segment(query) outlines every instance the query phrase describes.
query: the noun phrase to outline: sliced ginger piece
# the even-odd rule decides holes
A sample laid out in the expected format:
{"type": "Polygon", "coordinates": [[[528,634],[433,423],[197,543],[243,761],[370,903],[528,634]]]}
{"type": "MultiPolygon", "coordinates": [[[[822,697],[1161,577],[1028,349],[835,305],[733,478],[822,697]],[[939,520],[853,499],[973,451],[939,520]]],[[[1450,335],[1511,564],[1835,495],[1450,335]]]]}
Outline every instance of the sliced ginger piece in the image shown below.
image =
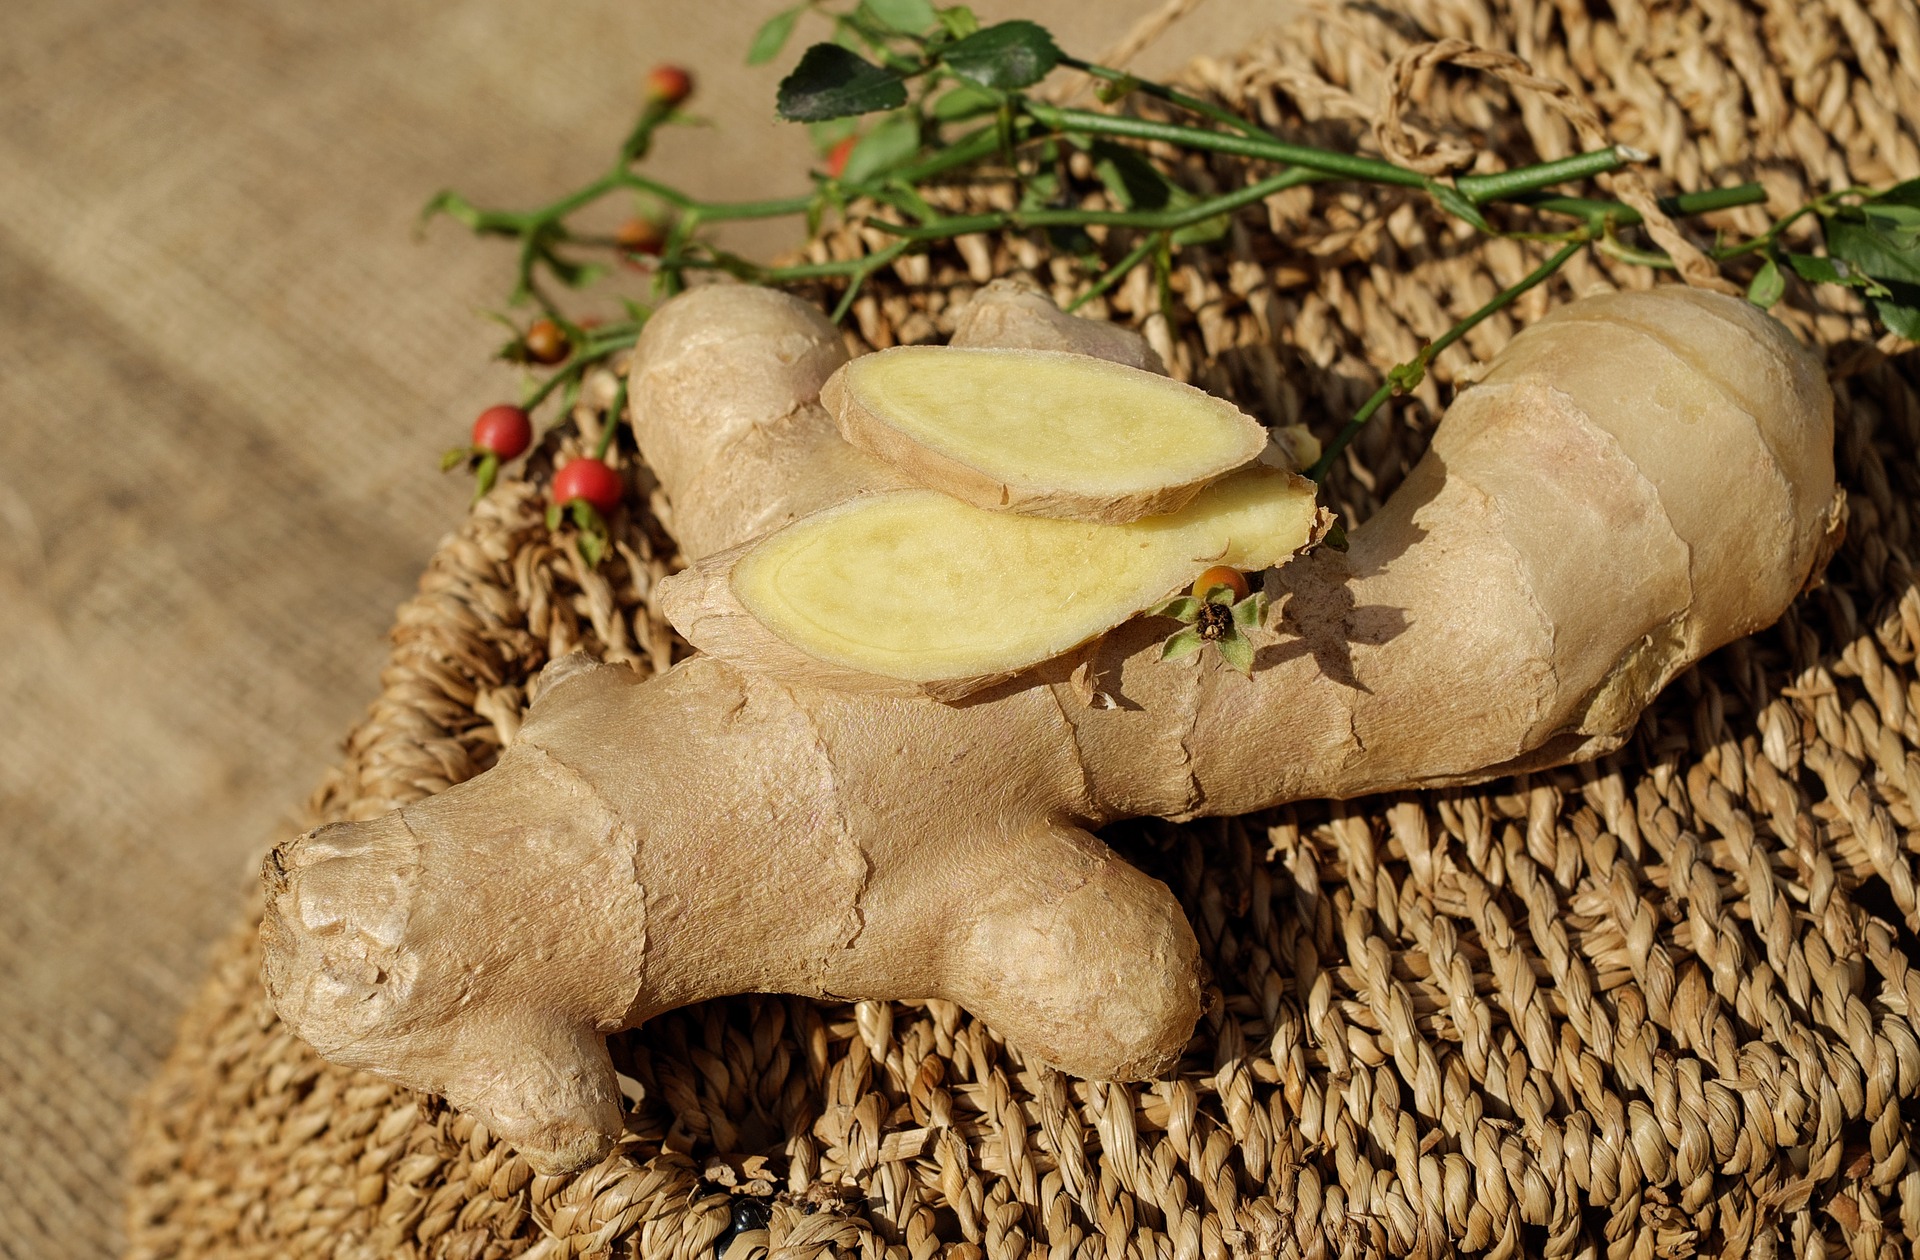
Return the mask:
{"type": "Polygon", "coordinates": [[[1267,440],[1262,425],[1224,400],[1151,372],[1084,355],[1044,350],[914,346],[894,348],[852,360],[827,381],[821,396],[847,441],[901,470],[909,479],[983,508],[1075,520],[1118,523],[1177,511],[1191,501],[1204,485],[1258,457],[1267,440]]]}
{"type": "Polygon", "coordinates": [[[709,558],[659,588],[665,614],[696,647],[748,669],[845,689],[928,695],[950,700],[1056,657],[1141,612],[1216,564],[1257,571],[1279,563],[1316,538],[1320,519],[1312,483],[1282,470],[1255,466],[1207,486],[1185,510],[1124,524],[1101,524],[982,510],[935,491],[913,489],[863,496],[810,516],[764,538],[709,558]]]}

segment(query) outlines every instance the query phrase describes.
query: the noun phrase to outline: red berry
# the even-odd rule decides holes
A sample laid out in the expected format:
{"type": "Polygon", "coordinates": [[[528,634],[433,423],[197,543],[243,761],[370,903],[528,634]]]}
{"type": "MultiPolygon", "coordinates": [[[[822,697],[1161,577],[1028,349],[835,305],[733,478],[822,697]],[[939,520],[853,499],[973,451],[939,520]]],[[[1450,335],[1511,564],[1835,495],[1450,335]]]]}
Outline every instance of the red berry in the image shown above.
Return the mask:
{"type": "Polygon", "coordinates": [[[566,358],[570,349],[569,340],[564,330],[552,319],[540,319],[530,325],[523,339],[526,356],[530,361],[545,365],[558,363],[566,358]]]}
{"type": "Polygon", "coordinates": [[[857,142],[857,136],[849,135],[837,142],[828,153],[825,159],[825,167],[829,176],[836,179],[840,178],[844,171],[851,153],[857,142]]]}
{"type": "Polygon", "coordinates": [[[532,439],[532,424],[527,412],[518,406],[503,404],[487,408],[477,417],[472,430],[472,446],[482,454],[491,454],[503,461],[515,459],[528,448],[532,439]]]}
{"type": "Polygon", "coordinates": [[[689,72],[680,66],[669,64],[655,66],[649,73],[645,82],[645,94],[648,101],[667,107],[677,106],[689,97],[693,90],[693,79],[689,72]]]}
{"type": "Polygon", "coordinates": [[[614,239],[625,252],[658,256],[663,252],[665,241],[665,233],[660,224],[642,217],[636,217],[625,221],[616,231],[614,239]]]}
{"type": "Polygon", "coordinates": [[[563,507],[577,500],[584,500],[602,515],[610,514],[624,498],[624,483],[620,475],[601,459],[585,457],[574,460],[558,470],[552,482],[552,500],[563,507]]]}

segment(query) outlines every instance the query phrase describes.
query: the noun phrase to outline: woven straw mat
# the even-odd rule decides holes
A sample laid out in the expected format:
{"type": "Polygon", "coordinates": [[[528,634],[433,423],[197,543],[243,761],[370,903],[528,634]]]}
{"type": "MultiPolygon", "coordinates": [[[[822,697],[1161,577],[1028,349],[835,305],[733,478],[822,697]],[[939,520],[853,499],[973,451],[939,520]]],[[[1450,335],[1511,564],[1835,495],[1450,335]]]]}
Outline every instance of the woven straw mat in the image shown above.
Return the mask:
{"type": "MultiPolygon", "coordinates": [[[[1294,807],[1237,820],[1119,827],[1108,837],[1183,899],[1221,992],[1175,1076],[1147,1085],[1088,1084],[1035,1068],[954,1005],[740,997],[675,1012],[614,1040],[615,1063],[637,1086],[626,1142],[609,1161],[575,1177],[541,1177],[473,1120],[432,1099],[323,1063],[278,1024],[263,996],[251,922],[226,945],[138,1122],[129,1228],[135,1256],[555,1256],[744,1257],[1003,1260],[1474,1254],[1631,1257],[1909,1254],[1920,1236],[1920,984],[1915,856],[1920,850],[1920,595],[1913,562],[1920,361],[1877,342],[1849,296],[1794,287],[1781,314],[1827,353],[1838,393],[1838,456],[1852,527],[1826,581],[1768,631],[1721,651],[1669,688],[1622,752],[1599,763],[1470,789],[1294,807]]],[[[1480,142],[1507,165],[1583,147],[1563,108],[1589,101],[1612,138],[1650,151],[1656,189],[1763,180],[1775,214],[1829,189],[1920,174],[1920,16],[1909,0],[1623,3],[1603,19],[1581,2],[1417,0],[1396,14],[1367,5],[1318,13],[1230,61],[1194,66],[1192,82],[1271,127],[1331,148],[1372,147],[1394,57],[1414,43],[1452,37],[1532,64],[1482,57],[1405,76],[1401,150],[1480,142]]],[[[1170,323],[1141,272],[1092,310],[1148,330],[1177,372],[1277,423],[1308,422],[1325,437],[1398,361],[1531,268],[1536,245],[1473,239],[1412,194],[1336,186],[1296,190],[1243,213],[1218,248],[1181,253],[1170,323]]],[[[528,678],[576,646],[653,673],[685,651],[648,603],[652,584],[676,564],[663,503],[616,521],[617,555],[592,572],[543,527],[538,486],[514,481],[487,498],[438,553],[399,618],[380,696],[311,806],[313,821],[372,817],[481,772],[515,731],[528,678]]],[[[1589,254],[1441,358],[1433,379],[1362,436],[1329,488],[1348,520],[1364,519],[1411,465],[1458,375],[1551,305],[1598,286],[1649,284],[1650,273],[1589,254]]],[[[957,302],[993,275],[1025,274],[1069,297],[1076,274],[1029,238],[975,237],[879,276],[853,310],[867,346],[941,339],[957,302]]],[[[612,380],[593,381],[565,444],[592,441],[612,380]]],[[[887,238],[844,231],[810,247],[818,258],[873,247],[887,238]]],[[[1227,160],[1182,169],[1197,185],[1232,186],[1246,175],[1227,160]]],[[[1759,230],[1768,216],[1750,208],[1686,231],[1759,230]]],[[[990,205],[1003,189],[949,189],[952,205],[990,205]]]]}

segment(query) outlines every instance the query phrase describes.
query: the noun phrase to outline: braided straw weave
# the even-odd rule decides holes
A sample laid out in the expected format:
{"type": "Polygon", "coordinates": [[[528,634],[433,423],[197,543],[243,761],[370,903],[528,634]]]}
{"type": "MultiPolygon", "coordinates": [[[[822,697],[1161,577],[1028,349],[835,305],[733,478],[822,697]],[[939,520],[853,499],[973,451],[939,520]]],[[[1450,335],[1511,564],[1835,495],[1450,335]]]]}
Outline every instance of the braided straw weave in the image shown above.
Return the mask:
{"type": "MultiPolygon", "coordinates": [[[[1189,911],[1221,993],[1175,1077],[1144,1086],[1087,1084],[1033,1068],[955,1006],[745,997],[679,1011],[614,1040],[615,1063],[635,1085],[627,1140],[607,1163],[572,1178],[539,1177],[481,1126],[438,1102],[323,1063],[278,1024],[262,997],[252,924],[228,941],[139,1120],[130,1221],[134,1255],[322,1257],[570,1255],[731,1256],[1092,1260],[1453,1254],[1635,1257],[1908,1254],[1920,1239],[1920,901],[1913,868],[1920,849],[1920,597],[1914,564],[1920,364],[1878,345],[1848,296],[1794,287],[1781,313],[1827,352],[1839,399],[1839,460],[1852,529],[1827,578],[1773,629],[1717,653],[1659,699],[1624,752],[1597,764],[1470,789],[1293,808],[1237,820],[1119,827],[1114,843],[1174,888],[1189,911]]],[[[1582,0],[1412,0],[1399,13],[1364,4],[1316,14],[1231,61],[1194,66],[1191,82],[1274,128],[1332,147],[1385,143],[1423,161],[1509,163],[1565,155],[1592,125],[1654,154],[1648,188],[1764,181],[1776,212],[1832,188],[1920,174],[1920,15],[1909,0],[1617,0],[1604,19],[1582,0]]],[[[1473,240],[1413,195],[1325,186],[1294,190],[1241,215],[1218,249],[1182,253],[1169,323],[1144,272],[1092,308],[1146,329],[1176,371],[1278,423],[1306,421],[1324,436],[1400,360],[1532,266],[1536,246],[1473,240]]],[[[547,660],[578,646],[652,673],[683,651],[648,601],[675,561],[664,503],[616,522],[617,554],[593,571],[544,530],[534,486],[507,483],[437,553],[398,622],[381,695],[312,805],[313,820],[371,817],[478,773],[514,735],[528,678],[547,660]]],[[[1449,352],[1414,397],[1363,435],[1329,491],[1350,519],[1364,519],[1412,463],[1452,382],[1550,304],[1597,286],[1648,284],[1649,274],[1590,254],[1449,352]]],[[[976,237],[877,277],[853,311],[867,345],[939,339],[970,289],[996,275],[1025,274],[1067,296],[1072,273],[1032,239],[976,237]]],[[[848,256],[886,239],[854,230],[813,243],[815,257],[848,256]]],[[[572,443],[591,441],[612,382],[593,381],[572,443]]],[[[1246,177],[1223,159],[1180,172],[1217,188],[1246,177]]],[[[951,189],[954,205],[992,204],[1004,189],[951,189]]],[[[1721,224],[1755,232],[1767,217],[1748,208],[1721,224]]]]}

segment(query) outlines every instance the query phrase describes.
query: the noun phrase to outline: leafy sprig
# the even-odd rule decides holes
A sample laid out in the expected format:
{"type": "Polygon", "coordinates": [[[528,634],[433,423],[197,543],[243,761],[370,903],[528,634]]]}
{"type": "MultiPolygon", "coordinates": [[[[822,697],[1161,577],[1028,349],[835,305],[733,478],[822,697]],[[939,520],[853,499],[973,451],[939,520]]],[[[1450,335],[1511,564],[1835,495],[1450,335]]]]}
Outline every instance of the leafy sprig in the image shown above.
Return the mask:
{"type": "MultiPolygon", "coordinates": [[[[1438,179],[1376,157],[1304,146],[1169,86],[1071,56],[1038,23],[1020,19],[983,25],[968,7],[917,0],[861,0],[850,10],[808,0],[773,15],[752,38],[748,61],[763,64],[780,56],[805,21],[825,21],[830,37],[805,49],[776,94],[780,116],[807,124],[821,154],[851,141],[802,193],[760,201],[710,202],[646,175],[641,168],[658,128],[683,121],[679,101],[650,94],[608,172],[552,204],[529,211],[486,210],[449,190],[429,201],[422,220],[442,215],[518,245],[512,305],[533,305],[566,334],[567,357],[526,388],[525,406],[535,407],[557,391],[569,402],[587,369],[632,345],[654,301],[678,291],[694,271],[719,270],[759,284],[837,284],[836,321],[847,314],[868,277],[906,256],[973,232],[1027,232],[1079,264],[1085,283],[1075,307],[1110,289],[1139,267],[1150,268],[1166,314],[1173,316],[1170,277],[1181,251],[1221,239],[1237,213],[1289,187],[1338,179],[1413,190],[1479,232],[1546,241],[1557,247],[1539,267],[1397,366],[1327,447],[1308,475],[1322,479],[1359,428],[1393,397],[1416,388],[1438,353],[1587,248],[1656,268],[1676,265],[1666,254],[1628,239],[1642,217],[1622,203],[1560,190],[1646,157],[1620,145],[1502,172],[1438,179]],[[770,267],[724,250],[702,234],[716,222],[802,216],[811,232],[833,215],[886,232],[892,242],[860,257],[770,267]],[[651,269],[650,301],[629,303],[624,321],[591,329],[567,316],[557,293],[591,286],[608,275],[607,252],[651,269]],[[577,232],[569,222],[576,213],[616,193],[632,196],[659,224],[657,256],[641,258],[614,241],[577,232]],[[1147,146],[1245,158],[1255,169],[1243,185],[1204,195],[1173,179],[1147,146]],[[931,205],[925,190],[959,174],[1008,180],[1018,193],[1011,210],[951,215],[931,205]],[[1098,81],[1107,111],[1064,108],[1028,91],[1062,68],[1086,73],[1098,81]],[[1157,101],[1168,117],[1144,117],[1123,107],[1136,94],[1157,101]],[[1069,156],[1083,154],[1095,177],[1091,188],[1075,177],[1069,156]]],[[[1719,243],[1707,256],[1720,263],[1758,258],[1747,293],[1761,307],[1781,301],[1790,280],[1856,289],[1884,328],[1910,339],[1920,337],[1920,179],[1879,191],[1855,188],[1830,193],[1779,218],[1755,238],[1719,243]],[[1785,244],[1790,229],[1811,217],[1823,229],[1824,253],[1785,244]]],[[[1751,183],[1663,198],[1664,212],[1680,218],[1762,202],[1765,190],[1751,183]]]]}

